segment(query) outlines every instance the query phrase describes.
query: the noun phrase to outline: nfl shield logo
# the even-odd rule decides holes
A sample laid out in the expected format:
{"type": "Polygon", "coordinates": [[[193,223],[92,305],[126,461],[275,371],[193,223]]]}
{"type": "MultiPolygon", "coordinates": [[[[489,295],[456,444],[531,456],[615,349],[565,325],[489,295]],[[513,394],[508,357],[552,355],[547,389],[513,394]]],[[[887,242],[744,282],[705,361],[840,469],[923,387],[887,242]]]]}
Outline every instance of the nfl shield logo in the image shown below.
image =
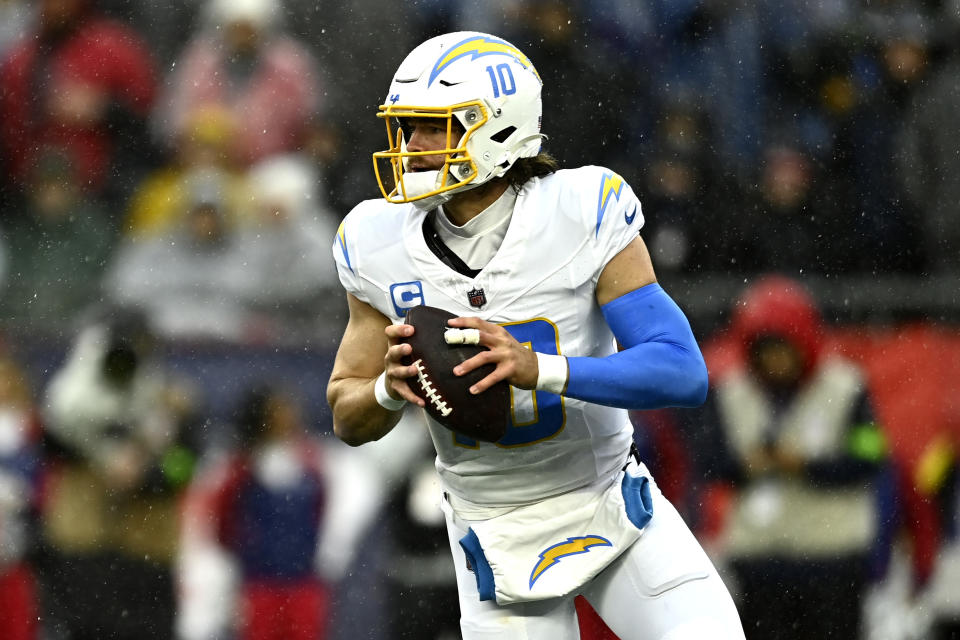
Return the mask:
{"type": "Polygon", "coordinates": [[[476,308],[481,308],[487,301],[484,290],[482,288],[479,288],[468,291],[467,293],[470,305],[476,308]]]}

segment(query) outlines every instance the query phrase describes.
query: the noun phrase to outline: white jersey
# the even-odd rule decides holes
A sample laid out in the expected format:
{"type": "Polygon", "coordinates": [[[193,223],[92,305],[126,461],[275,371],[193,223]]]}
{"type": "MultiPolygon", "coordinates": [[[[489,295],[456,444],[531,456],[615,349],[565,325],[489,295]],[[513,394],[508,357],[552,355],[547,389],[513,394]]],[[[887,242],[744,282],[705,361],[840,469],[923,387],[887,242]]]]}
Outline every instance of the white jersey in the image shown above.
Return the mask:
{"type": "MultiPolygon", "coordinates": [[[[343,221],[333,247],[340,278],[346,290],[399,324],[409,308],[422,304],[441,308],[460,316],[476,316],[505,326],[519,342],[541,353],[571,356],[605,357],[617,347],[594,296],[598,278],[607,263],[635,238],[644,221],[637,198],[619,175],[601,167],[587,166],[528,181],[519,194],[503,243],[491,260],[474,279],[456,272],[439,260],[426,244],[422,227],[426,213],[409,204],[390,204],[378,199],[361,202],[343,221]]],[[[613,475],[624,465],[634,432],[625,410],[591,404],[545,392],[511,388],[512,423],[499,443],[479,442],[460,436],[429,420],[431,433],[438,454],[437,467],[446,489],[456,498],[481,507],[501,507],[525,504],[586,486],[613,475]]]]}

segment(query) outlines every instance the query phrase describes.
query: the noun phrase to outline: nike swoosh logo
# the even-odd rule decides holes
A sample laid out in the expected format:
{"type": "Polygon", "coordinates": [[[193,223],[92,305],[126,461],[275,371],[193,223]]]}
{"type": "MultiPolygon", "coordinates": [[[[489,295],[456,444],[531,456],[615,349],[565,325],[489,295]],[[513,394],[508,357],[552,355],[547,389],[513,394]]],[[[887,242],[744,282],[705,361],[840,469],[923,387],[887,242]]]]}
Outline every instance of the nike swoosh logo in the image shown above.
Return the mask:
{"type": "Polygon", "coordinates": [[[636,216],[636,209],[637,211],[636,204],[633,209],[629,215],[625,213],[625,220],[627,225],[633,224],[632,223],[636,216]]]}

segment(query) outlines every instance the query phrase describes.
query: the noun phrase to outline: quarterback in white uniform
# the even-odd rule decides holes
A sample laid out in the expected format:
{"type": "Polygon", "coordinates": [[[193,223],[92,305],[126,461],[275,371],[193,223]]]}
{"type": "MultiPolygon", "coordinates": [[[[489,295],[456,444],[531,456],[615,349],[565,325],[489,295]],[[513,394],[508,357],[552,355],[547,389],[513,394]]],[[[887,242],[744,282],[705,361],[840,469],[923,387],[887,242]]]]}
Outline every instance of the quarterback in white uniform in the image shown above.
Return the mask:
{"type": "Polygon", "coordinates": [[[394,427],[407,404],[424,405],[407,384],[417,369],[401,364],[410,347],[400,341],[414,330],[402,322],[407,309],[424,303],[456,314],[450,326],[476,330],[488,351],[456,367],[457,376],[488,362],[497,368],[471,390],[478,394],[501,379],[511,384],[511,425],[497,443],[477,442],[429,420],[458,580],[463,638],[578,638],[573,598],[582,593],[621,639],[744,638],[735,607],[714,568],[672,506],[663,498],[645,467],[631,455],[632,427],[625,409],[698,405],[706,393],[706,369],[685,317],[657,283],[639,230],[644,222],[640,204],[630,187],[613,170],[592,166],[561,171],[541,149],[541,80],[529,58],[507,42],[486,34],[460,31],[428,40],[409,54],[397,71],[379,115],[385,119],[390,148],[373,156],[384,199],[363,201],[344,219],[332,248],[351,312],[328,388],[336,435],[354,446],[380,438],[394,427]]]}

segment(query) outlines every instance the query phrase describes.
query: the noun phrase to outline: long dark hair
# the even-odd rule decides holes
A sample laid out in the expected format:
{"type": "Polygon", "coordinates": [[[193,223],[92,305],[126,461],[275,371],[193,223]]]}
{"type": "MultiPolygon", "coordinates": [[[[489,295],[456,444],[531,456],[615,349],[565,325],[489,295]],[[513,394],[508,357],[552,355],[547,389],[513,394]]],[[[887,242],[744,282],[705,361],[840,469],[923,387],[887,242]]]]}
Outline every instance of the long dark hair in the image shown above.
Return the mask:
{"type": "Polygon", "coordinates": [[[533,157],[519,158],[503,176],[518,194],[525,183],[531,179],[545,176],[553,173],[559,169],[559,163],[553,156],[546,152],[541,152],[533,157]]]}

